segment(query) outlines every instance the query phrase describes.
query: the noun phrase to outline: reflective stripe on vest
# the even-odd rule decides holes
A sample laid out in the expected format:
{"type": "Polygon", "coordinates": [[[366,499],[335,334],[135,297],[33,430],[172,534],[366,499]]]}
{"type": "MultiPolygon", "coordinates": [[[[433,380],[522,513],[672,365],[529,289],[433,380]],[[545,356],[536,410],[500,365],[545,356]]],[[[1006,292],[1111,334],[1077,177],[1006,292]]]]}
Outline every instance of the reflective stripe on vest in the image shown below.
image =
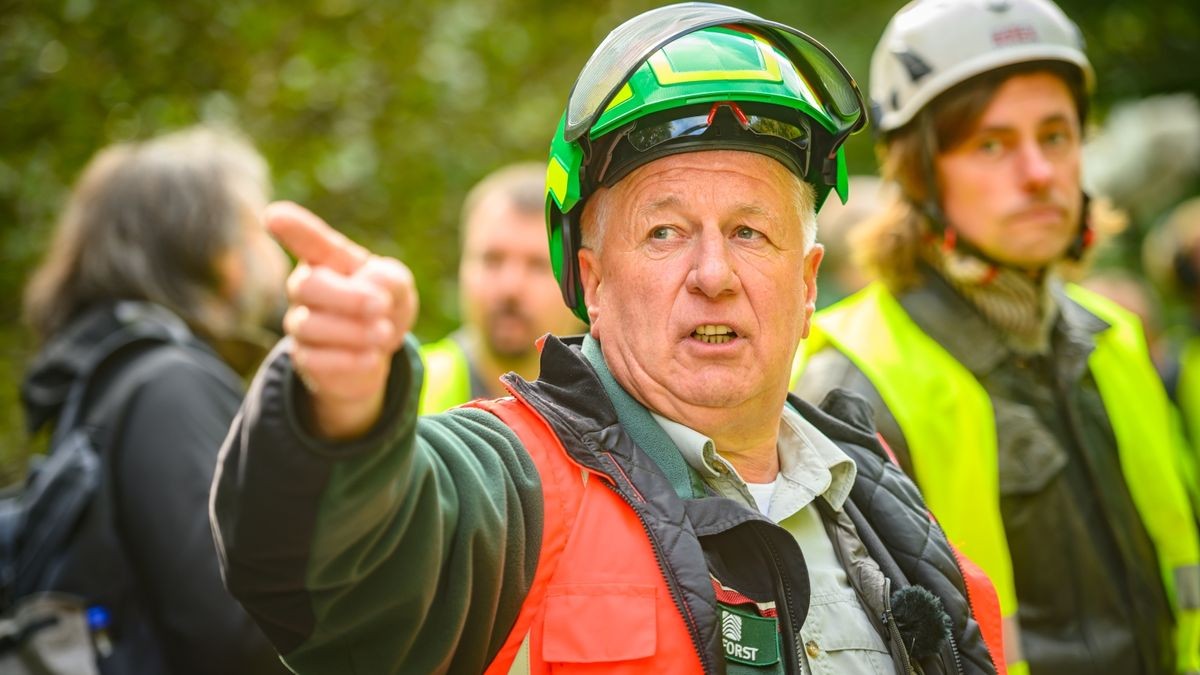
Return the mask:
{"type": "MultiPolygon", "coordinates": [[[[847,356],[871,381],[900,426],[909,445],[917,481],[929,505],[953,543],[987,571],[997,589],[1006,626],[1014,626],[1017,607],[1010,555],[1000,514],[995,423],[989,396],[973,375],[913,322],[892,295],[879,284],[875,284],[815,317],[812,334],[803,349],[807,357],[830,344],[847,356]]],[[[1099,336],[1089,364],[1116,434],[1122,469],[1139,513],[1157,549],[1165,584],[1178,615],[1176,643],[1180,670],[1196,670],[1200,662],[1200,621],[1197,617],[1200,552],[1190,510],[1178,474],[1178,455],[1173,447],[1167,400],[1147,358],[1135,320],[1095,296],[1072,286],[1070,296],[1113,326],[1099,336]]],[[[1019,637],[1006,632],[1005,641],[1011,652],[1019,637]]],[[[1026,664],[1009,663],[1010,673],[1025,672],[1026,664]]]]}
{"type": "Polygon", "coordinates": [[[518,398],[507,398],[493,401],[479,400],[467,404],[495,414],[517,435],[536,466],[542,487],[544,509],[542,544],[533,581],[507,639],[485,672],[489,675],[502,675],[509,672],[548,673],[552,664],[555,672],[650,672],[691,674],[704,672],[687,628],[675,605],[651,545],[635,512],[605,483],[609,479],[601,474],[593,475],[573,462],[543,417],[518,398]]]}
{"type": "Polygon", "coordinates": [[[471,399],[469,364],[466,355],[459,344],[450,336],[439,341],[419,347],[424,366],[424,379],[419,406],[419,414],[424,415],[438,413],[467,402],[471,399]]]}

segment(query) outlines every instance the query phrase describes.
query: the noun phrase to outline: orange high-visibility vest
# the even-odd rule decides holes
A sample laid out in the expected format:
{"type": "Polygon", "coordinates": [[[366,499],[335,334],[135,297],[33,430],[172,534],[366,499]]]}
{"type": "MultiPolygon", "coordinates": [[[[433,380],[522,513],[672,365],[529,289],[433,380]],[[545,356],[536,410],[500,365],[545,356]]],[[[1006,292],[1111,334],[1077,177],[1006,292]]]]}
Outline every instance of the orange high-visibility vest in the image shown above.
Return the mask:
{"type": "Polygon", "coordinates": [[[611,479],[575,464],[541,415],[519,399],[506,398],[492,401],[480,400],[467,404],[493,413],[515,432],[537,467],[542,486],[544,509],[542,545],[533,581],[510,634],[487,670],[488,675],[515,672],[548,673],[552,664],[555,673],[702,673],[702,666],[688,630],[675,605],[654,552],[636,513],[615,491],[602,483],[611,479]]]}
{"type": "MultiPolygon", "coordinates": [[[[702,673],[702,664],[638,516],[616,491],[602,483],[612,479],[574,463],[550,427],[537,411],[517,397],[494,400],[476,400],[466,405],[492,412],[516,434],[538,469],[543,491],[544,515],[542,545],[534,578],[510,634],[486,671],[487,675],[510,673],[547,673],[551,663],[556,673],[588,672],[623,673],[702,673]]],[[[1002,637],[998,628],[999,603],[988,576],[956,552],[973,612],[1000,675],[1004,674],[1002,637]]]]}

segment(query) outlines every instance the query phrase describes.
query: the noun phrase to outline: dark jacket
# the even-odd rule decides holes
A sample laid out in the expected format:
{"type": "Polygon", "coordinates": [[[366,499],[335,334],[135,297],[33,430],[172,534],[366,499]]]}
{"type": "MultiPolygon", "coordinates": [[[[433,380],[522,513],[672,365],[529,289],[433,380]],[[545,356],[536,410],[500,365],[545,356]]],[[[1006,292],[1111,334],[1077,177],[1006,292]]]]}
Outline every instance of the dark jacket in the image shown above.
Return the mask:
{"type": "MultiPolygon", "coordinates": [[[[236,601],[224,590],[208,518],[208,494],[220,444],[241,400],[241,381],[206,344],[191,336],[178,317],[155,305],[126,302],[84,313],[50,341],[39,354],[23,382],[22,396],[30,429],[53,423],[61,410],[68,388],[91,353],[125,321],[156,322],[188,336],[184,342],[120,353],[101,369],[91,388],[85,411],[103,397],[117,378],[137,364],[137,382],[125,408],[104,423],[111,444],[105,449],[115,501],[113,512],[122,546],[112,557],[121,561],[93,561],[96,566],[112,565],[105,592],[111,599],[113,655],[100,663],[105,675],[208,674],[269,674],[286,672],[270,645],[236,601]]],[[[96,582],[92,579],[78,579],[81,586],[96,582]]]]}
{"type": "MultiPolygon", "coordinates": [[[[1024,356],[1007,349],[997,331],[941,278],[927,270],[922,284],[898,296],[901,305],[917,325],[973,373],[988,394],[995,413],[1002,516],[1012,559],[1023,651],[1033,674],[1071,675],[1102,672],[1144,674],[1173,672],[1172,615],[1159,575],[1155,550],[1129,494],[1119,462],[1115,437],[1087,360],[1095,346],[1095,335],[1108,325],[1053,288],[1061,314],[1053,330],[1051,349],[1045,356],[1024,356]]],[[[807,400],[819,400],[834,388],[845,387],[867,398],[874,407],[876,424],[910,474],[912,469],[907,442],[874,386],[846,356],[831,348],[813,355],[796,390],[807,400]]]]}
{"type": "MultiPolygon", "coordinates": [[[[290,664],[301,673],[481,672],[505,640],[530,585],[541,545],[542,500],[536,469],[513,432],[490,413],[463,408],[415,421],[413,413],[421,377],[420,363],[411,344],[395,357],[382,421],[362,439],[336,445],[315,439],[303,426],[301,391],[284,348],[277,351],[256,379],[225,450],[214,488],[214,511],[230,588],[254,613],[290,664]],[[256,563],[271,557],[272,567],[256,563]]],[[[575,462],[612,479],[646,527],[677,607],[693,632],[694,646],[709,672],[725,672],[711,575],[770,594],[774,578],[792,592],[773,597],[797,631],[808,609],[807,572],[795,538],[756,512],[721,496],[680,499],[681,487],[645,449],[655,443],[615,409],[612,397],[580,351],[551,338],[543,346],[540,380],[530,383],[511,375],[506,380],[549,424],[575,462]]],[[[859,476],[845,510],[869,552],[889,581],[876,572],[878,588],[852,580],[882,632],[887,631],[881,589],[921,584],[940,597],[952,619],[951,641],[922,663],[930,673],[990,673],[995,671],[969,611],[960,574],[944,537],[930,521],[911,482],[885,460],[871,433],[795,400],[800,412],[859,462],[859,476]]],[[[843,414],[855,408],[847,398],[833,401],[843,414]]]]}

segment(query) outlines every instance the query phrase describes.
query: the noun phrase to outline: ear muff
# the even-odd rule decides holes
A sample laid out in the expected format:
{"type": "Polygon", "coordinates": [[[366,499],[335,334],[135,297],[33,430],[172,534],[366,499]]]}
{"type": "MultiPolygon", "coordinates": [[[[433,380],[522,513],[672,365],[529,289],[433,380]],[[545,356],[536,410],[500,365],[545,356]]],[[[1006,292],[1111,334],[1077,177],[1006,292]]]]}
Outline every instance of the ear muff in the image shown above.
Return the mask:
{"type": "Polygon", "coordinates": [[[582,204],[577,204],[571,211],[560,215],[561,249],[561,274],[559,280],[560,289],[565,303],[577,317],[586,323],[589,323],[577,252],[582,245],[582,236],[580,231],[579,222],[582,211],[582,204]]]}

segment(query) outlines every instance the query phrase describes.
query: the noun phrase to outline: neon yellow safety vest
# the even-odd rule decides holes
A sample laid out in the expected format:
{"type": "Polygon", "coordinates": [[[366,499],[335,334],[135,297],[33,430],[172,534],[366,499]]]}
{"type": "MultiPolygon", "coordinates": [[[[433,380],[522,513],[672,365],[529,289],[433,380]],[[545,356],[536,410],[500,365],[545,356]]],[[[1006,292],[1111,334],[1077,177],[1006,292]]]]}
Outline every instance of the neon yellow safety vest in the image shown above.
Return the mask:
{"type": "MultiPolygon", "coordinates": [[[[796,360],[797,377],[809,356],[830,345],[848,357],[870,380],[899,425],[910,448],[915,479],[950,540],[990,576],[999,594],[1010,673],[1028,673],[1028,665],[1019,657],[1016,596],[1010,555],[1001,517],[995,419],[989,395],[973,374],[923,331],[881,284],[876,283],[815,316],[812,332],[796,360]]],[[[1180,471],[1169,401],[1148,358],[1137,318],[1099,296],[1072,285],[1067,295],[1111,325],[1098,338],[1088,362],[1116,436],[1121,468],[1137,510],[1155,546],[1165,587],[1176,614],[1177,665],[1180,672],[1200,672],[1200,544],[1180,471]]]]}
{"type": "Polygon", "coordinates": [[[1192,336],[1185,343],[1180,356],[1177,389],[1178,410],[1182,418],[1181,429],[1185,430],[1188,442],[1184,446],[1184,465],[1188,472],[1189,486],[1194,507],[1200,512],[1200,432],[1200,336],[1192,336]]]}
{"type": "Polygon", "coordinates": [[[1194,446],[1200,449],[1200,336],[1193,336],[1186,341],[1180,356],[1180,372],[1178,384],[1178,396],[1179,406],[1184,416],[1187,430],[1191,437],[1194,446]]]}
{"type": "Polygon", "coordinates": [[[422,415],[439,413],[471,400],[470,371],[466,354],[458,343],[451,336],[419,348],[425,371],[418,413],[422,415]]]}

